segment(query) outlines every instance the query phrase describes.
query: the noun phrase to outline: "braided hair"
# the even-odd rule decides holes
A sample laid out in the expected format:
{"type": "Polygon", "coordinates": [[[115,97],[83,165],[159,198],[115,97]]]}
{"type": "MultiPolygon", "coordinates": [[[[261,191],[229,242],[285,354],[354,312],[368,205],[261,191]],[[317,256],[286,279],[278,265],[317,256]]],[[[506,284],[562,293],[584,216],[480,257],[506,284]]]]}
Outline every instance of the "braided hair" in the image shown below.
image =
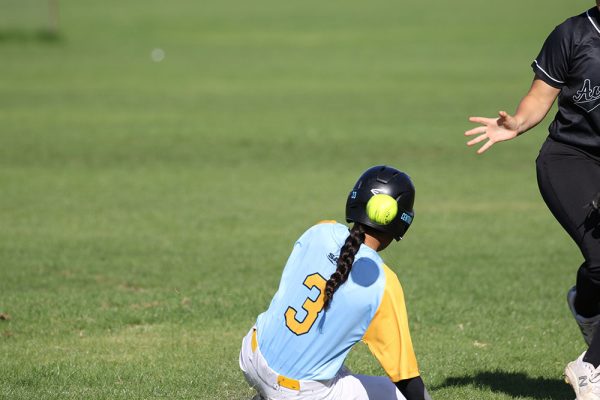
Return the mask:
{"type": "Polygon", "coordinates": [[[361,244],[363,244],[365,239],[365,227],[359,223],[355,223],[351,229],[350,233],[341,249],[337,262],[337,268],[326,283],[325,290],[324,305],[324,309],[328,308],[332,300],[335,291],[348,279],[354,260],[355,256],[359,249],[361,244]]]}

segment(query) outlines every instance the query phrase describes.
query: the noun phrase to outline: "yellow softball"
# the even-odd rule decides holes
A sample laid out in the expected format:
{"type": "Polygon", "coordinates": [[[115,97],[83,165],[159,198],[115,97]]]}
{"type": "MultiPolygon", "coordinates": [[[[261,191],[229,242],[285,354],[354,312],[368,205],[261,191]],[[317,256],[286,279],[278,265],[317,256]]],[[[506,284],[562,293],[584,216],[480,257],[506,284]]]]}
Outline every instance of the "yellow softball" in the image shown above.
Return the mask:
{"type": "Polygon", "coordinates": [[[398,212],[398,206],[396,200],[387,194],[377,194],[372,196],[367,203],[366,209],[368,217],[377,224],[386,225],[390,223],[396,216],[398,212]]]}

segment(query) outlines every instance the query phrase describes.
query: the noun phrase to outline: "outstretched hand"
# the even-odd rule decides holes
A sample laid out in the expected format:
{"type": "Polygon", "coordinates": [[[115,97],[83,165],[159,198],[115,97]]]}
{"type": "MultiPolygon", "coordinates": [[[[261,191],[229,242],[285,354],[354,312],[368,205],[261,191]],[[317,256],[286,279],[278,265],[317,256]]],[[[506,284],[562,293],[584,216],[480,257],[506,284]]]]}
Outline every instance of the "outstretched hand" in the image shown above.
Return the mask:
{"type": "Polygon", "coordinates": [[[467,142],[467,146],[472,146],[488,139],[477,151],[478,155],[486,151],[495,143],[512,139],[514,138],[519,134],[518,130],[519,124],[515,117],[510,115],[504,111],[499,111],[499,118],[470,117],[469,121],[480,124],[482,125],[465,132],[465,136],[470,136],[479,135],[467,142]]]}

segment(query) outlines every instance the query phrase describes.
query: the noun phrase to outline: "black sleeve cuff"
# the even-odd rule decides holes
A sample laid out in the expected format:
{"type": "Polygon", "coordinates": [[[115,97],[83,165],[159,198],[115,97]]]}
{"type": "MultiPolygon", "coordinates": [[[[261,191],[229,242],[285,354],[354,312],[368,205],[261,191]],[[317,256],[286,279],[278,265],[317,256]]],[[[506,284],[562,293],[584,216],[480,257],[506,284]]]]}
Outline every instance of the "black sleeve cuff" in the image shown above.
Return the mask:
{"type": "Polygon", "coordinates": [[[535,61],[531,64],[532,69],[536,76],[536,77],[540,79],[549,85],[555,88],[560,89],[564,86],[565,83],[555,78],[550,75],[535,61]]]}

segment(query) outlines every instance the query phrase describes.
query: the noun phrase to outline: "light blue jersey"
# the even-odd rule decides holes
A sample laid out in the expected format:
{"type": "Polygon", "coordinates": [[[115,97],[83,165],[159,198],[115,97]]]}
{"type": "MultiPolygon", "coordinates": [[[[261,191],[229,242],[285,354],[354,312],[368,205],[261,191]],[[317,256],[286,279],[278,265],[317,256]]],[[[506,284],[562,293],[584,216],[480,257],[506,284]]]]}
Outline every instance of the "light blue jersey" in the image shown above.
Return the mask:
{"type": "MultiPolygon", "coordinates": [[[[342,366],[351,347],[363,338],[382,302],[386,280],[383,261],[376,251],[365,245],[361,245],[347,281],[338,288],[328,309],[322,311],[323,290],[325,283],[336,270],[336,263],[340,250],[349,234],[348,228],[342,224],[331,222],[316,225],[307,230],[296,243],[284,269],[279,288],[266,312],[259,315],[256,323],[259,348],[271,368],[278,373],[299,380],[327,380],[333,378],[342,366]]],[[[409,337],[408,344],[412,353],[412,345],[409,337]]],[[[419,374],[411,370],[412,375],[419,374]]]]}

